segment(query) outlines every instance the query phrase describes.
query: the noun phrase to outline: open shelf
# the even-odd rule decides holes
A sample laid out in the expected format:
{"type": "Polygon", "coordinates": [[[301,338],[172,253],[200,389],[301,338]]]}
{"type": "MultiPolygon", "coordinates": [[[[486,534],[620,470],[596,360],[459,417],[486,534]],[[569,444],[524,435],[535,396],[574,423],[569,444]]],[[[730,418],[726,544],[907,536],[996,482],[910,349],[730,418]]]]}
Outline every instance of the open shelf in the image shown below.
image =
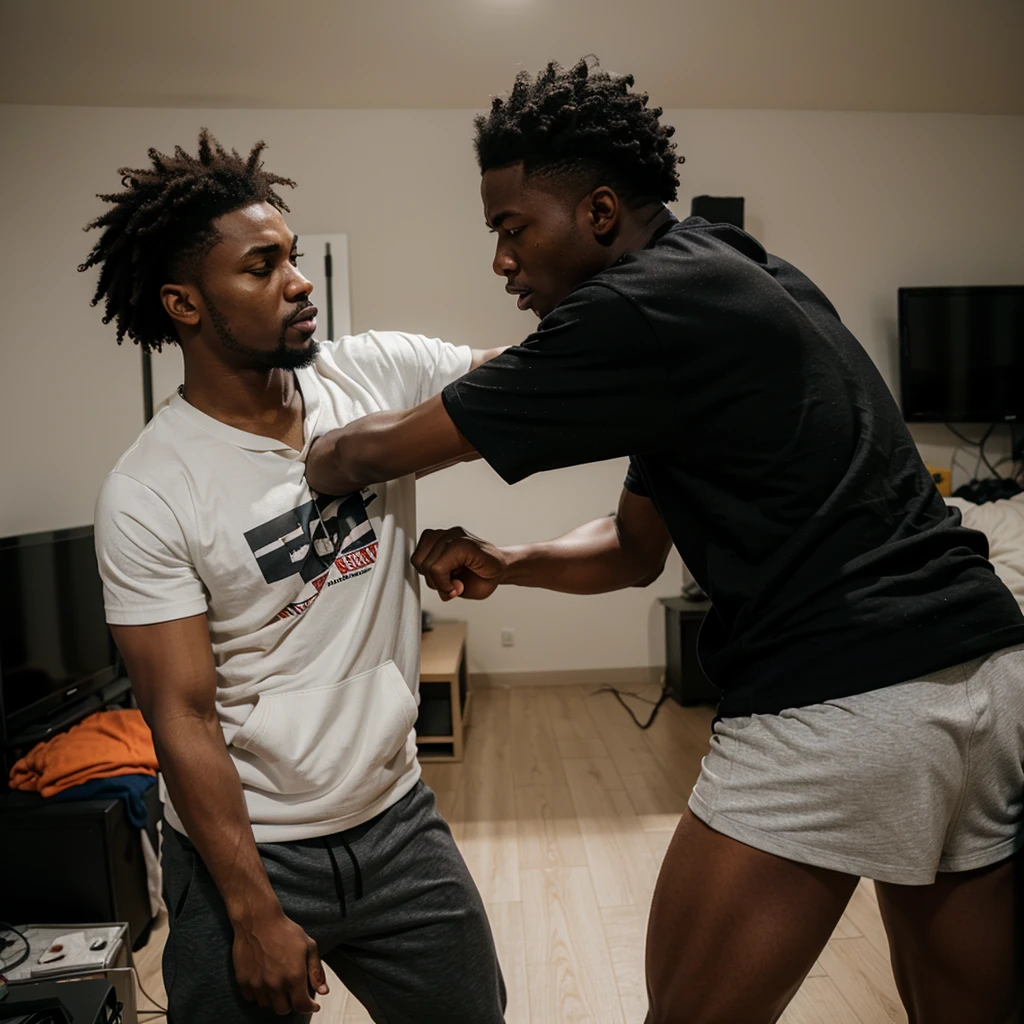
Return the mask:
{"type": "Polygon", "coordinates": [[[422,636],[420,686],[420,703],[416,729],[420,761],[461,761],[463,754],[463,730],[467,723],[471,700],[465,657],[466,622],[441,622],[422,636]]]}

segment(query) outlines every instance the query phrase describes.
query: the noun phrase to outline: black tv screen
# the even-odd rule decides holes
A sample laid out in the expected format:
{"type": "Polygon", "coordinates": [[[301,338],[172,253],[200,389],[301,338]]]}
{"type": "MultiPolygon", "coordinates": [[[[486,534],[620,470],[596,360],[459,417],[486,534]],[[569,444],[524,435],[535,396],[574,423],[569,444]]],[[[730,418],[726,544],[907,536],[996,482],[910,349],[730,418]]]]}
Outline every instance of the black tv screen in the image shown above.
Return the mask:
{"type": "Polygon", "coordinates": [[[66,701],[77,700],[115,678],[116,653],[104,615],[102,586],[96,562],[92,526],[0,539],[0,678],[2,682],[2,709],[9,734],[59,708],[66,701]]]}
{"type": "Polygon", "coordinates": [[[908,422],[998,423],[1024,420],[1024,286],[988,287],[905,288],[899,289],[900,390],[903,415],[908,422]]]}

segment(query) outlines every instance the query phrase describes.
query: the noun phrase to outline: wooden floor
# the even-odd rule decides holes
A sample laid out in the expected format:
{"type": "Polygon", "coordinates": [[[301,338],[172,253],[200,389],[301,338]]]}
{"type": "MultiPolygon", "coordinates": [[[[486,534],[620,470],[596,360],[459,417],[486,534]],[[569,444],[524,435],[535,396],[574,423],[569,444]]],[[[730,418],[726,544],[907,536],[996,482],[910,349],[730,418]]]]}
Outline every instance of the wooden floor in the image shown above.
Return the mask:
{"type": "MultiPolygon", "coordinates": [[[[645,923],[658,868],[696,775],[710,733],[711,709],[683,709],[668,701],[650,731],[640,731],[612,696],[574,687],[476,691],[464,763],[424,765],[424,778],[433,788],[486,903],[508,989],[507,1024],[642,1024],[646,1011],[643,964],[645,923]]],[[[906,1021],[890,971],[887,945],[872,886],[862,882],[822,955],[782,1020],[782,1024],[887,1024],[906,1021]]],[[[334,977],[316,1024],[348,1024],[371,1019],[334,977]]],[[[165,1005],[158,963],[166,928],[161,925],[145,949],[135,954],[144,986],[165,1005]]],[[[644,717],[650,706],[637,704],[637,713],[644,717]]]]}

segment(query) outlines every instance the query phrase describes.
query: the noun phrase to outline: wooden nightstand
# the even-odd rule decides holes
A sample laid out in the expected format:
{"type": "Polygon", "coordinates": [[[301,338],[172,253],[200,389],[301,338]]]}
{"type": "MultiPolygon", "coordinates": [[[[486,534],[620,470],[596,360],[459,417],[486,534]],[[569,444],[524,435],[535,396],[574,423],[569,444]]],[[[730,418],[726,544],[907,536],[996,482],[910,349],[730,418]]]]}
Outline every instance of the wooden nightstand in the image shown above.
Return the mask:
{"type": "Polygon", "coordinates": [[[467,627],[465,622],[435,623],[432,630],[422,635],[420,683],[420,706],[416,729],[420,762],[459,761],[463,760],[463,730],[468,724],[472,694],[469,686],[465,654],[467,627]]]}

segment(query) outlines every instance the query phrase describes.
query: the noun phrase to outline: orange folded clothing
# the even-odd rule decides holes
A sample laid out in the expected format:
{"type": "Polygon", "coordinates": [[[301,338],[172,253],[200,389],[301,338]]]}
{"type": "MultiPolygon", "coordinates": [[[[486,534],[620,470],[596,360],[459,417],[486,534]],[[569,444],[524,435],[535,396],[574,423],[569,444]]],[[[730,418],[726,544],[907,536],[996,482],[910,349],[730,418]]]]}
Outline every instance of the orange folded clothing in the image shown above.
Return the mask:
{"type": "Polygon", "coordinates": [[[156,775],[158,765],[150,731],[137,708],[96,712],[69,730],[35,746],[12,767],[10,774],[11,789],[38,791],[43,797],[49,797],[90,780],[130,774],[156,775]]]}

